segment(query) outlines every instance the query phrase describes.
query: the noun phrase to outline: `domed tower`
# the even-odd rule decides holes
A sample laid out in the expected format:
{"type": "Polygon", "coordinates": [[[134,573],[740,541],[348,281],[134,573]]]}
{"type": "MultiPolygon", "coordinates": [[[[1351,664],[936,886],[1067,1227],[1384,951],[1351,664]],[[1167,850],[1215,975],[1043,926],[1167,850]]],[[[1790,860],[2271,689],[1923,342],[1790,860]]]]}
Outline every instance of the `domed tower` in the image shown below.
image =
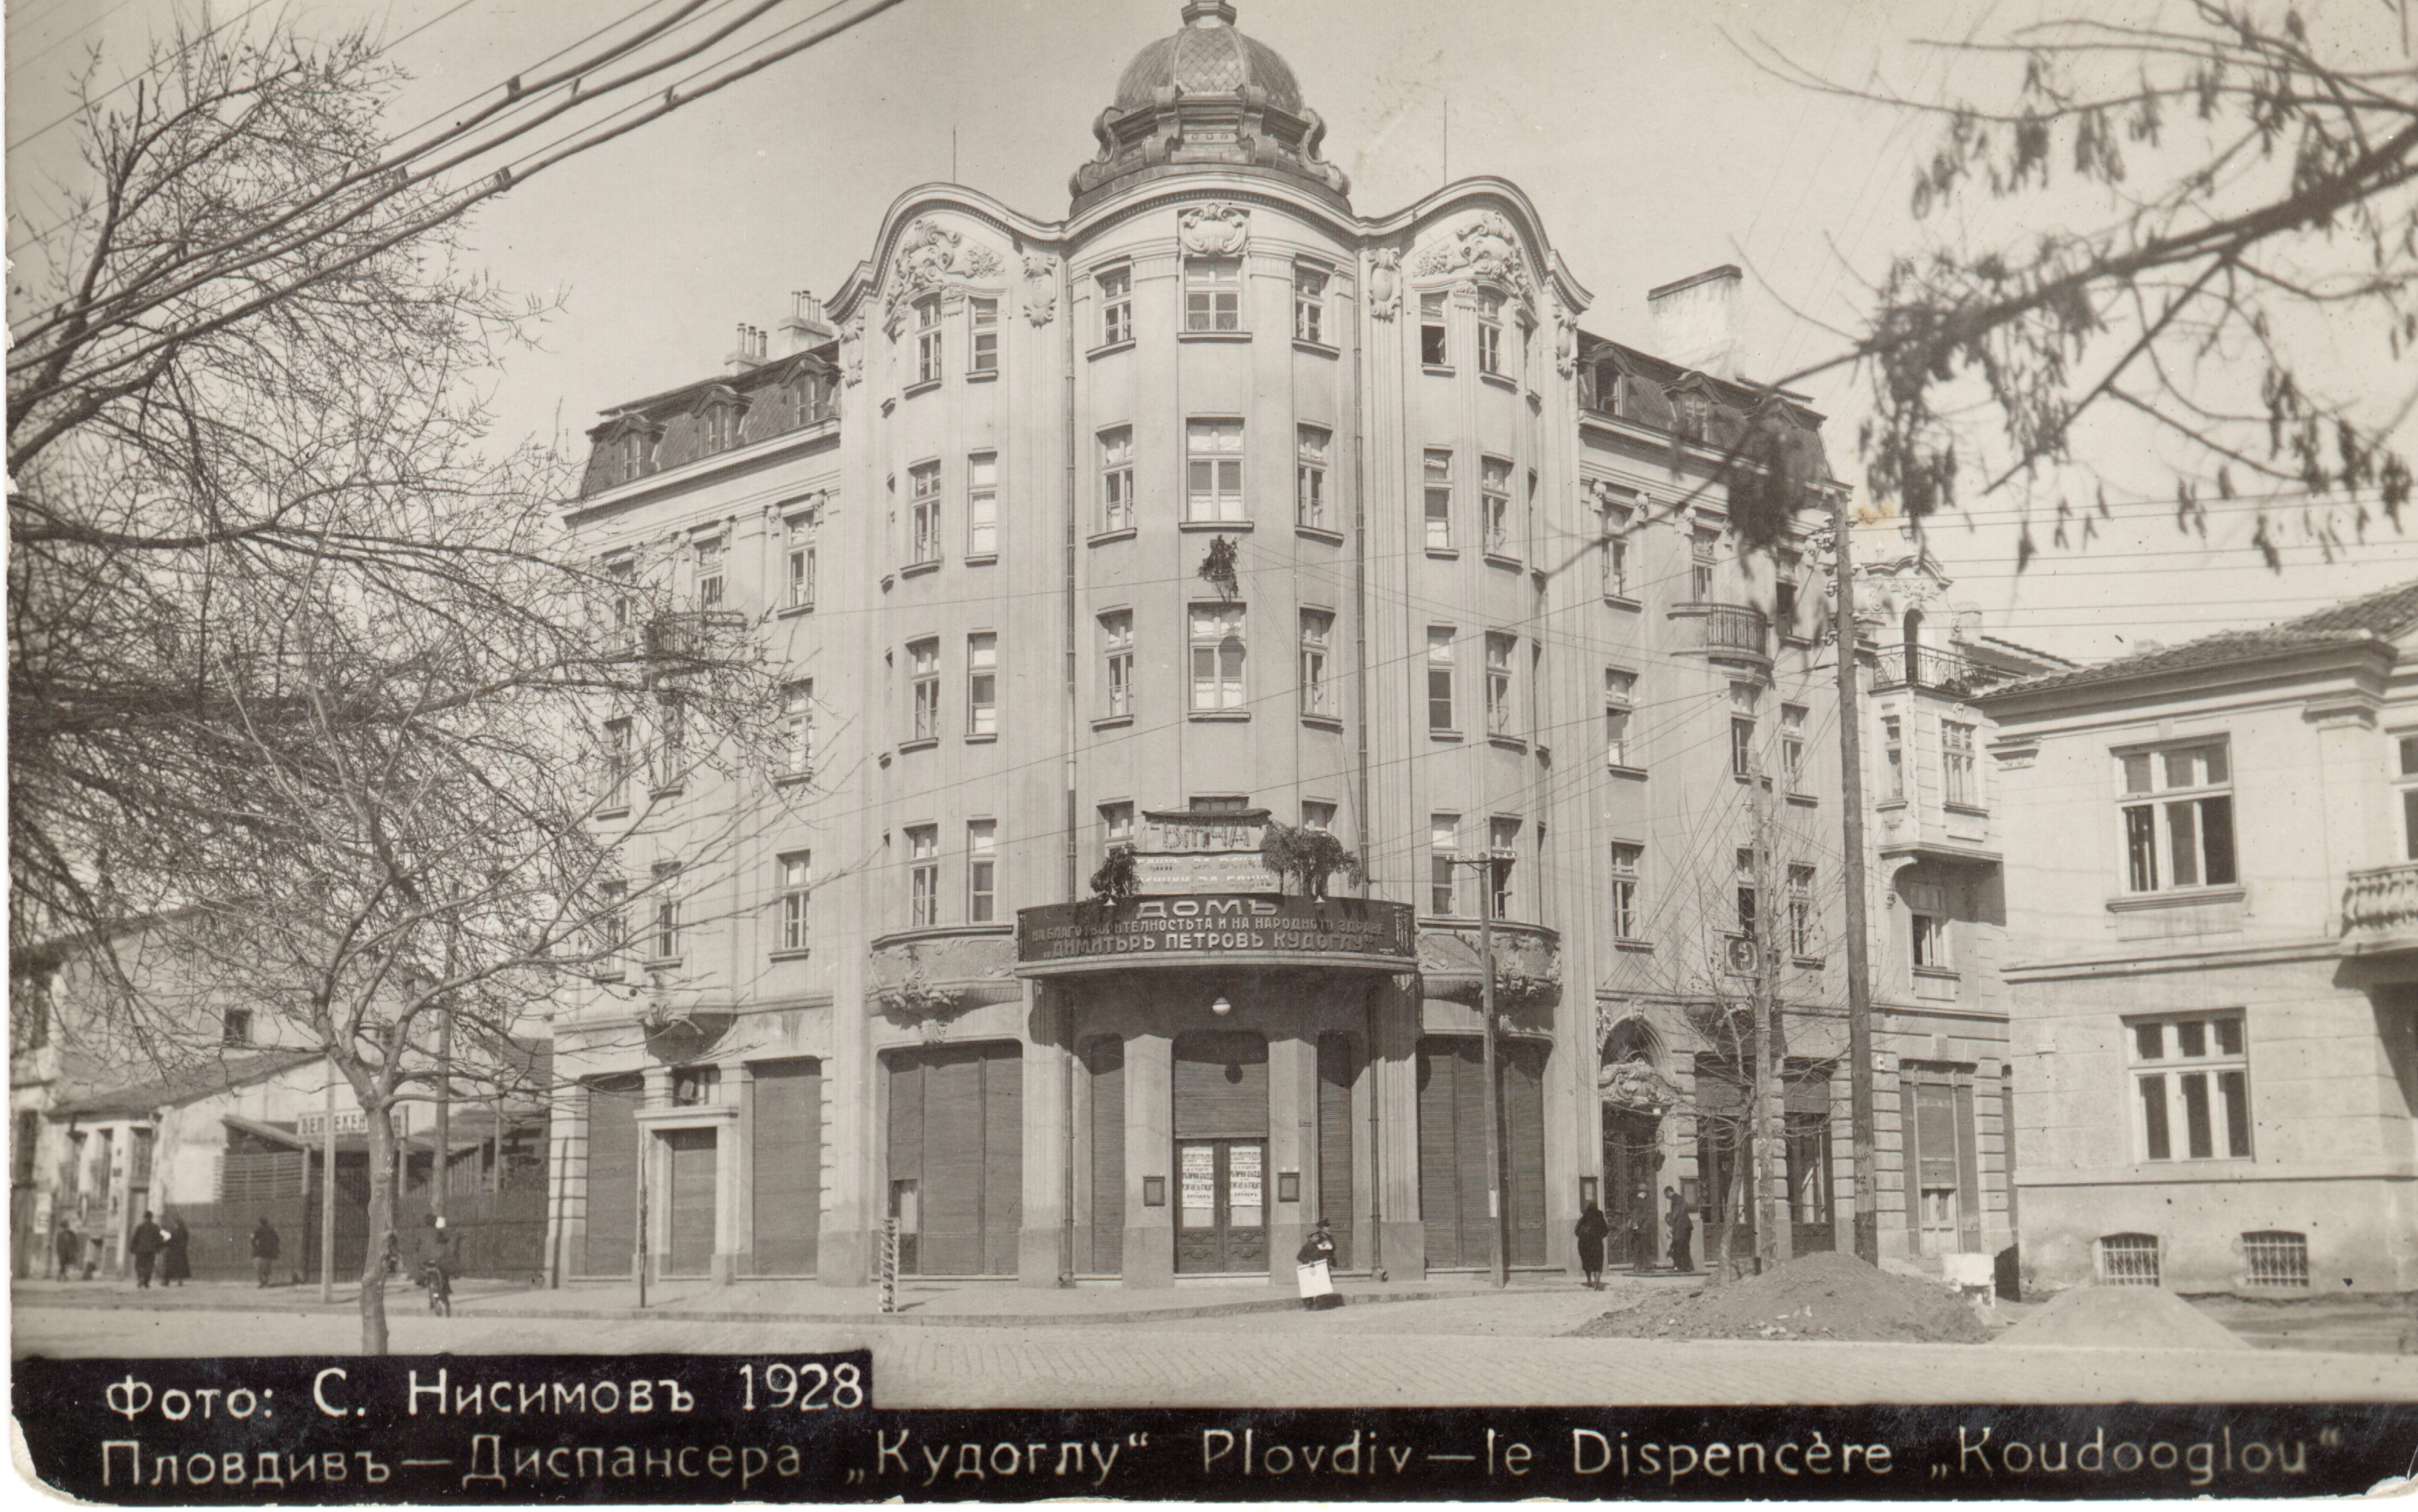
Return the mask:
{"type": "Polygon", "coordinates": [[[1075,171],[1069,183],[1077,214],[1114,189],[1190,166],[1214,165],[1267,170],[1308,183],[1339,206],[1350,189],[1346,175],[1318,156],[1326,127],[1317,112],[1307,107],[1291,69],[1274,50],[1234,29],[1235,8],[1224,0],[1186,0],[1183,29],[1142,49],[1123,73],[1114,100],[1094,121],[1099,155],[1075,171]]]}

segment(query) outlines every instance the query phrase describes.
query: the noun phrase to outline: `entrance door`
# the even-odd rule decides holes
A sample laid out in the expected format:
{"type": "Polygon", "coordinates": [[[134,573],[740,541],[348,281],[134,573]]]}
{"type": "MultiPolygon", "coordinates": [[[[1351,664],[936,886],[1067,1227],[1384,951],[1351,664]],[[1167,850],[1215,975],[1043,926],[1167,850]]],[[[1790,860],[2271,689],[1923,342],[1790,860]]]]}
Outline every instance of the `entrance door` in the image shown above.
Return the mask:
{"type": "Polygon", "coordinates": [[[703,1275],[709,1274],[714,1250],[716,1153],[716,1133],[710,1129],[666,1129],[662,1136],[666,1147],[666,1202],[669,1240],[664,1273],[667,1275],[703,1275]]]}
{"type": "Polygon", "coordinates": [[[1176,1240],[1176,1270],[1180,1273],[1264,1272],[1267,1266],[1267,1195],[1264,1175],[1265,1139],[1257,1138],[1180,1139],[1176,1150],[1180,1197],[1176,1240]]]}
{"type": "Polygon", "coordinates": [[[1601,1110],[1604,1183],[1602,1208],[1614,1236],[1607,1240],[1608,1262],[1624,1266],[1635,1259],[1621,1247],[1631,1210],[1642,1204],[1649,1214],[1649,1228],[1662,1207],[1657,1196],[1660,1117],[1606,1104],[1601,1110]]]}

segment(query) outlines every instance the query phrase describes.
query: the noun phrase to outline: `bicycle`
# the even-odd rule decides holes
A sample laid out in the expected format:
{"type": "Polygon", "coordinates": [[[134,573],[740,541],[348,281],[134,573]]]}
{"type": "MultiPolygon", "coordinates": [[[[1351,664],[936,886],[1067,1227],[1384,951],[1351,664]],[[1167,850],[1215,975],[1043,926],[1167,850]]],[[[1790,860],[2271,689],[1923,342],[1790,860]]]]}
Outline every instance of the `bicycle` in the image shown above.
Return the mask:
{"type": "Polygon", "coordinates": [[[433,1315],[451,1317],[451,1276],[444,1267],[434,1262],[423,1265],[421,1281],[427,1291],[430,1309],[433,1315]]]}

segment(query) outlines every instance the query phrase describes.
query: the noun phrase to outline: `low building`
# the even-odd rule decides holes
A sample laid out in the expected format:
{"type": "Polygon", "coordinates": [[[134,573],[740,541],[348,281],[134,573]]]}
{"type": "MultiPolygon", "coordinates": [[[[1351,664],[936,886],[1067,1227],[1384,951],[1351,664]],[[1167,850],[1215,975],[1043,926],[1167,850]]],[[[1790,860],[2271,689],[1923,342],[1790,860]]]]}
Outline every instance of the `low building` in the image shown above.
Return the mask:
{"type": "Polygon", "coordinates": [[[1975,701],[1997,725],[1990,754],[2004,805],[2024,1269],[2029,1284],[2047,1291],[2095,1282],[2274,1297],[2418,1291],[2418,666],[2403,657],[2418,641],[2418,583],[2261,630],[2224,634],[2087,668],[2030,678],[1986,692],[1975,701]]]}

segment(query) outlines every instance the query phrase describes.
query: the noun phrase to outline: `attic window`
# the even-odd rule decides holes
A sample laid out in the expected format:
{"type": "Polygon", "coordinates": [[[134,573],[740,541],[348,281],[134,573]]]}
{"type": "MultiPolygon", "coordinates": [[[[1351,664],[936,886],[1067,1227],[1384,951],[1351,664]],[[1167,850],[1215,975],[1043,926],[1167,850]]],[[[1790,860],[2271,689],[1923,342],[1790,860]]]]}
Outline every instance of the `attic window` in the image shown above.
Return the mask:
{"type": "Polygon", "coordinates": [[[613,441],[614,462],[621,481],[635,481],[654,469],[654,438],[651,433],[641,426],[633,425],[613,441]]]}
{"type": "Polygon", "coordinates": [[[719,399],[708,404],[703,410],[704,450],[710,453],[729,450],[738,443],[742,407],[737,401],[719,399]]]}

